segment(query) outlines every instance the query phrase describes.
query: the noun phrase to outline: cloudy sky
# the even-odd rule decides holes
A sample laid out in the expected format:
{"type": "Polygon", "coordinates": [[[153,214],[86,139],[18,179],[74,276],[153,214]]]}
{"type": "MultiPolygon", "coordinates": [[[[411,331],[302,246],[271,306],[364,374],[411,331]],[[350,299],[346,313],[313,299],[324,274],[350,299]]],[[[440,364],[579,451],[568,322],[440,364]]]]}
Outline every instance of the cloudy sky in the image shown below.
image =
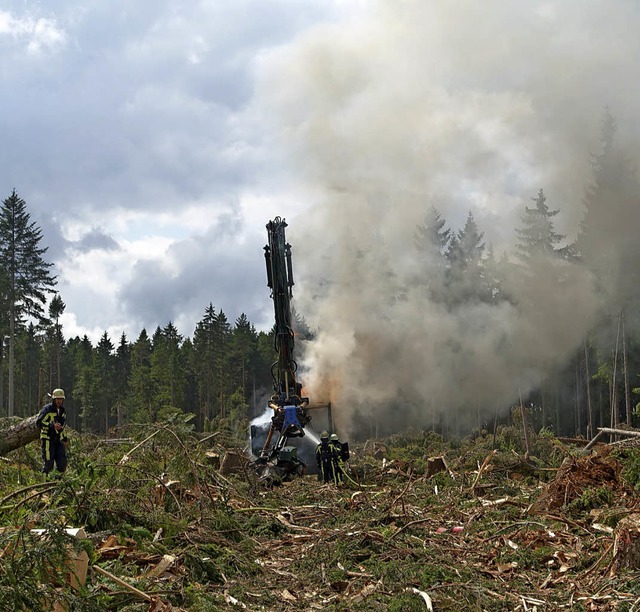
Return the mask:
{"type": "MultiPolygon", "coordinates": [[[[491,395],[507,364],[525,391],[573,350],[592,321],[595,308],[588,279],[577,277],[566,296],[554,296],[550,313],[473,312],[455,320],[416,298],[380,325],[385,308],[380,270],[389,265],[401,280],[412,273],[412,232],[433,203],[456,232],[470,210],[496,253],[511,246],[524,206],[544,187],[551,209],[560,209],[556,229],[572,237],[583,214],[582,198],[592,176],[590,154],[598,152],[600,123],[605,106],[617,120],[619,141],[634,164],[638,158],[640,6],[635,0],[576,0],[525,2],[518,0],[370,0],[48,1],[8,0],[0,11],[1,131],[0,184],[7,196],[15,187],[44,233],[67,308],[63,320],[66,337],[87,333],[95,341],[106,330],[114,340],[172,321],[189,337],[209,302],[233,321],[243,311],[260,330],[271,326],[272,314],[264,270],[265,223],[277,215],[288,219],[288,238],[293,245],[297,307],[322,334],[306,364],[321,385],[347,371],[383,402],[397,392],[396,383],[376,385],[391,365],[378,355],[408,354],[406,360],[393,359],[405,375],[390,378],[444,402],[453,382],[446,373],[456,370],[456,384],[473,377],[470,398],[483,384],[491,395]],[[517,345],[555,340],[547,351],[506,352],[497,360],[484,360],[481,372],[449,355],[450,338],[469,336],[470,355],[496,354],[496,336],[511,328],[517,345]],[[555,316],[578,298],[586,304],[566,325],[555,316]],[[356,262],[364,251],[373,255],[363,268],[356,262]]],[[[500,391],[506,402],[514,384],[500,391]]]]}
{"type": "Polygon", "coordinates": [[[6,198],[15,187],[41,229],[58,277],[58,289],[67,306],[62,322],[67,337],[85,333],[95,340],[105,331],[117,339],[123,330],[133,340],[141,329],[173,322],[188,336],[210,302],[233,321],[243,310],[260,329],[271,325],[262,248],[266,242],[265,224],[276,215],[292,217],[310,204],[287,161],[278,136],[258,98],[257,83],[271,54],[319,24],[345,16],[340,3],[249,0],[222,2],[139,1],[31,1],[4,2],[0,14],[1,133],[0,182],[6,198]]]}

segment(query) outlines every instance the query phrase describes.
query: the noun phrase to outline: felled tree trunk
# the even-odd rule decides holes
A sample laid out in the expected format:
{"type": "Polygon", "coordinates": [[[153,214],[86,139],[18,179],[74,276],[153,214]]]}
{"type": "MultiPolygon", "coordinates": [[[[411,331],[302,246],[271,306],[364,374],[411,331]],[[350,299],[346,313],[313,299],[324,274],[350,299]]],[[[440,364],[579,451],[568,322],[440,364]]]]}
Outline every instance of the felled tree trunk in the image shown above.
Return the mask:
{"type": "Polygon", "coordinates": [[[634,513],[620,520],[616,527],[613,554],[612,574],[622,570],[628,570],[635,571],[640,568],[640,514],[634,513]]]}
{"type": "Polygon", "coordinates": [[[39,438],[40,433],[39,429],[36,425],[37,415],[34,415],[15,424],[0,432],[0,455],[5,455],[10,452],[26,445],[39,438]]]}

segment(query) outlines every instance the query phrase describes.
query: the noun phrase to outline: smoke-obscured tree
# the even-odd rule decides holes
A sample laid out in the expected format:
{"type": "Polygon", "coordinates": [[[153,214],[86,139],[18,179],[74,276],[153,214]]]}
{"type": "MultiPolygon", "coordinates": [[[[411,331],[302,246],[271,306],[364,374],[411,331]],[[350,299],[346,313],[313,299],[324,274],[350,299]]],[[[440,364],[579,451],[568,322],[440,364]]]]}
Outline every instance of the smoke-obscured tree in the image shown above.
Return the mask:
{"type": "Polygon", "coordinates": [[[8,415],[14,416],[14,353],[16,329],[29,317],[38,321],[44,318],[44,309],[47,293],[53,292],[56,281],[50,270],[52,264],[45,261],[43,257],[48,248],[40,246],[42,235],[41,229],[32,221],[26,207],[26,202],[20,198],[14,189],[9,197],[4,200],[0,212],[0,266],[6,273],[5,297],[9,312],[9,359],[8,382],[8,415]]]}
{"type": "Polygon", "coordinates": [[[559,210],[550,210],[546,202],[547,198],[541,188],[536,197],[531,199],[536,203],[534,207],[525,206],[525,211],[522,217],[522,228],[515,228],[518,239],[516,250],[519,257],[526,262],[532,259],[554,255],[560,253],[560,243],[565,237],[555,231],[553,219],[559,212],[559,210]]]}
{"type": "Polygon", "coordinates": [[[488,301],[490,297],[484,273],[483,256],[485,248],[484,235],[479,229],[472,213],[469,211],[464,227],[455,235],[451,238],[446,255],[449,265],[446,276],[447,302],[453,306],[467,302],[488,301]]]}
{"type": "Polygon", "coordinates": [[[451,230],[446,228],[446,221],[441,217],[441,213],[432,205],[425,214],[422,223],[417,226],[414,239],[416,249],[420,255],[428,260],[427,263],[438,262],[444,255],[451,237],[451,230]]]}
{"type": "Polygon", "coordinates": [[[500,258],[496,258],[493,247],[490,243],[486,250],[486,254],[482,262],[483,268],[484,287],[490,303],[495,304],[505,301],[512,301],[513,297],[507,289],[505,280],[509,273],[509,269],[514,265],[509,260],[508,255],[505,251],[500,258]]]}
{"type": "Polygon", "coordinates": [[[414,243],[418,258],[418,283],[426,288],[429,298],[438,301],[442,299],[441,293],[444,281],[444,276],[447,265],[446,252],[452,237],[451,230],[445,227],[447,222],[442,218],[440,212],[432,205],[425,214],[423,221],[417,226],[414,238],[414,243]]]}
{"type": "Polygon", "coordinates": [[[290,312],[291,310],[291,321],[296,340],[306,341],[313,340],[315,336],[304,316],[300,314],[296,308],[294,303],[291,303],[290,312]]]}
{"type": "Polygon", "coordinates": [[[629,330],[636,333],[640,328],[640,311],[637,306],[640,300],[640,277],[638,269],[640,258],[640,242],[637,238],[637,229],[640,225],[640,187],[635,168],[617,139],[617,124],[609,109],[604,110],[601,128],[601,150],[592,156],[593,182],[587,189],[584,199],[585,211],[576,243],[577,250],[585,266],[594,274],[603,306],[600,319],[589,335],[594,347],[600,357],[599,380],[608,387],[611,423],[617,423],[622,404],[630,405],[628,365],[626,348],[629,330]],[[612,380],[605,380],[608,372],[612,380]],[[611,367],[606,367],[604,361],[608,361],[611,367]]]}

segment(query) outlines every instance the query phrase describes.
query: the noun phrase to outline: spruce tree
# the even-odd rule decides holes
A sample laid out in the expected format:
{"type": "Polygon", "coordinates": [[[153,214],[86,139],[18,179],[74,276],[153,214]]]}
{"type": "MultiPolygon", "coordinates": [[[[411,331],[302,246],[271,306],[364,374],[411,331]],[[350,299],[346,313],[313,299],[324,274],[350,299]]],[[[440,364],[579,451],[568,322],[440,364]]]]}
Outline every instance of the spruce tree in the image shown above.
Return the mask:
{"type": "Polygon", "coordinates": [[[472,213],[469,212],[464,226],[450,241],[446,255],[449,265],[446,277],[446,298],[451,307],[465,302],[484,301],[490,301],[490,292],[484,275],[483,256],[485,247],[484,234],[480,232],[472,213]]]}
{"type": "Polygon", "coordinates": [[[54,352],[55,370],[56,374],[55,379],[55,387],[61,387],[61,352],[64,342],[64,338],[62,334],[62,329],[59,320],[65,309],[66,305],[59,294],[55,294],[49,305],[49,317],[52,323],[50,330],[50,337],[52,341],[54,352]]]}
{"type": "Polygon", "coordinates": [[[21,325],[28,316],[40,321],[44,318],[43,306],[46,302],[46,295],[53,292],[56,281],[50,270],[52,264],[45,261],[43,256],[48,249],[39,245],[42,238],[41,229],[32,221],[26,207],[26,202],[20,198],[14,189],[9,197],[5,199],[0,210],[0,266],[6,273],[6,286],[1,286],[6,293],[2,298],[9,308],[9,361],[8,384],[8,416],[14,416],[14,352],[16,328],[21,325]]]}
{"type": "Polygon", "coordinates": [[[418,225],[415,232],[414,243],[417,251],[432,263],[440,260],[446,251],[447,246],[451,238],[451,229],[445,229],[446,221],[442,219],[439,211],[432,205],[425,215],[422,224],[418,225]]]}
{"type": "Polygon", "coordinates": [[[559,210],[550,211],[543,189],[539,189],[537,197],[531,199],[535,202],[535,207],[525,206],[525,211],[522,217],[522,227],[515,230],[519,240],[516,246],[518,256],[526,262],[534,258],[552,255],[560,252],[559,244],[565,237],[555,232],[553,218],[558,214],[559,210]]]}
{"type": "Polygon", "coordinates": [[[94,352],[94,367],[95,377],[94,384],[95,386],[94,397],[96,401],[96,408],[100,410],[96,414],[99,423],[100,413],[104,419],[104,432],[107,433],[110,425],[110,418],[116,393],[116,368],[114,350],[114,346],[105,330],[99,341],[94,352]]]}
{"type": "Polygon", "coordinates": [[[229,359],[231,366],[231,372],[234,378],[234,382],[240,380],[240,385],[234,385],[241,390],[243,397],[246,401],[248,397],[248,383],[249,378],[253,379],[252,365],[255,364],[255,356],[257,341],[257,333],[254,327],[249,321],[246,315],[243,313],[235,320],[235,325],[231,333],[229,352],[229,359]]]}
{"type": "Polygon", "coordinates": [[[216,369],[215,363],[217,334],[216,330],[217,322],[217,315],[211,302],[206,309],[203,317],[197,324],[194,332],[191,369],[195,375],[199,409],[199,426],[204,428],[206,420],[212,419],[217,395],[217,385],[215,373],[216,369]]]}
{"type": "Polygon", "coordinates": [[[163,328],[154,334],[154,344],[151,356],[151,375],[155,385],[154,407],[158,410],[154,416],[162,419],[168,417],[172,411],[183,409],[186,386],[186,370],[182,361],[180,350],[183,338],[171,321],[163,328]]]}
{"type": "Polygon", "coordinates": [[[422,224],[417,226],[414,238],[414,245],[418,256],[419,268],[417,275],[418,284],[425,288],[429,299],[436,301],[442,301],[443,297],[442,289],[444,282],[444,276],[447,265],[447,260],[445,254],[452,238],[451,230],[445,228],[446,222],[441,217],[440,212],[432,205],[425,215],[422,224]]]}
{"type": "Polygon", "coordinates": [[[124,332],[121,335],[119,344],[116,350],[115,361],[115,394],[114,398],[117,417],[117,422],[118,426],[123,425],[125,418],[129,416],[129,409],[130,405],[129,398],[128,385],[131,369],[131,345],[128,341],[124,332]]]}
{"type": "Polygon", "coordinates": [[[619,142],[616,121],[608,108],[604,111],[601,127],[601,150],[592,156],[593,181],[586,191],[584,199],[585,211],[576,243],[577,250],[585,266],[594,274],[602,303],[601,319],[591,332],[590,339],[600,359],[599,373],[611,372],[610,378],[604,375],[599,377],[609,395],[611,423],[617,423],[621,406],[620,400],[624,397],[625,413],[630,402],[626,346],[634,343],[634,337],[628,338],[626,330],[640,329],[640,318],[637,305],[640,301],[640,274],[638,268],[640,257],[640,241],[636,238],[640,224],[640,187],[635,168],[619,142]]]}
{"type": "Polygon", "coordinates": [[[605,109],[601,130],[601,152],[592,155],[593,182],[588,188],[584,197],[585,211],[576,243],[577,250],[585,263],[597,276],[601,289],[611,301],[621,307],[638,297],[638,262],[640,258],[640,241],[636,238],[640,224],[640,187],[635,168],[617,142],[617,125],[609,109],[605,109]]]}
{"type": "Polygon", "coordinates": [[[151,364],[152,344],[144,327],[131,348],[130,371],[128,381],[129,395],[133,416],[137,422],[150,422],[153,417],[153,400],[155,393],[155,386],[151,374],[151,364]]]}

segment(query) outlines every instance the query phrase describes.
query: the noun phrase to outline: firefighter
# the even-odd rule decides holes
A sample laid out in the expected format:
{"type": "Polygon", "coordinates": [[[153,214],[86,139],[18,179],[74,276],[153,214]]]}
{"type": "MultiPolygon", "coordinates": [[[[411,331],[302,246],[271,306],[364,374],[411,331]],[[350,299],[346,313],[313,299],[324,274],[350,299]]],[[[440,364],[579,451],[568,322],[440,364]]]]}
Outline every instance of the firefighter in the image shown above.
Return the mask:
{"type": "Polygon", "coordinates": [[[318,479],[325,483],[334,482],[337,484],[337,474],[335,469],[337,464],[336,459],[336,451],[334,446],[330,444],[329,435],[328,431],[322,431],[320,438],[320,442],[316,448],[316,460],[319,472],[318,479]]]}
{"type": "Polygon", "coordinates": [[[344,462],[348,460],[350,455],[348,445],[349,444],[340,442],[339,437],[336,433],[330,435],[329,444],[334,448],[333,459],[335,464],[334,469],[336,477],[336,482],[343,482],[345,474],[344,467],[344,462]]]}
{"type": "Polygon", "coordinates": [[[54,462],[58,472],[62,473],[66,470],[67,464],[66,446],[67,440],[65,431],[66,419],[64,404],[65,395],[63,390],[58,388],[53,390],[51,394],[51,401],[42,408],[36,420],[36,425],[41,428],[40,440],[41,438],[43,466],[42,471],[46,476],[54,468],[54,462]]]}

